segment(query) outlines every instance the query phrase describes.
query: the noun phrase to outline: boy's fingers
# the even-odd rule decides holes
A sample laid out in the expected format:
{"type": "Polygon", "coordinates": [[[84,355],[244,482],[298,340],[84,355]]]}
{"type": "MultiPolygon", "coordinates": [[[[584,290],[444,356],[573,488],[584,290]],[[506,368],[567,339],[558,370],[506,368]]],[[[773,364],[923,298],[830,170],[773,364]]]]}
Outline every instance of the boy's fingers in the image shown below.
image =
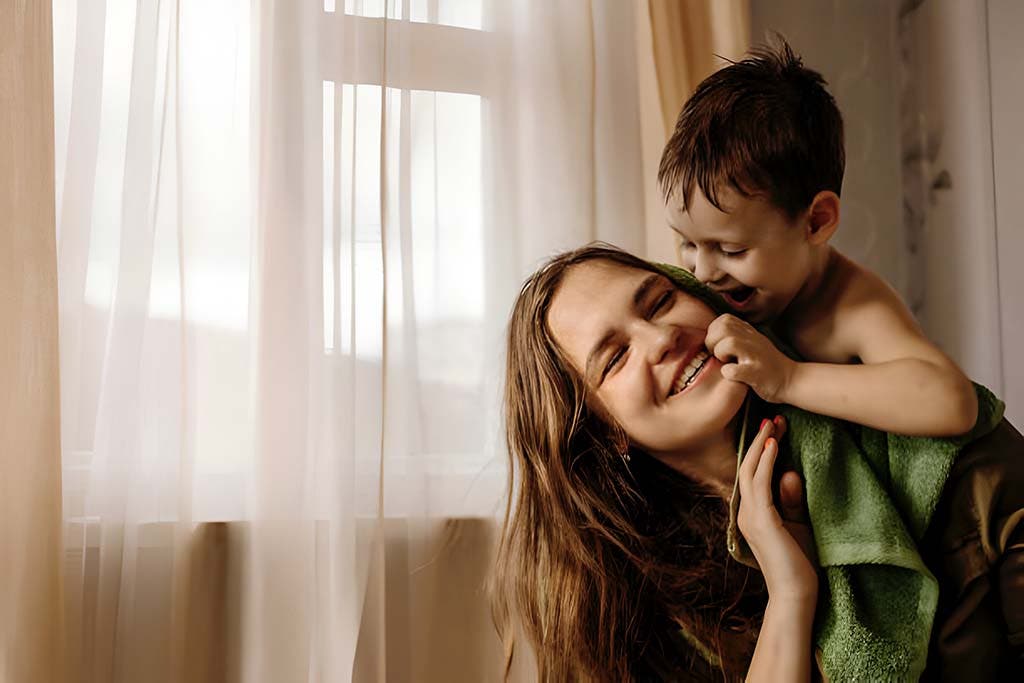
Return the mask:
{"type": "Polygon", "coordinates": [[[714,319],[708,327],[705,340],[705,345],[710,349],[718,345],[729,333],[729,329],[733,316],[727,314],[723,314],[714,319]]]}
{"type": "Polygon", "coordinates": [[[738,354],[739,348],[735,337],[727,336],[716,343],[712,345],[706,344],[708,348],[716,358],[724,363],[735,362],[738,358],[738,354]]]}
{"type": "Polygon", "coordinates": [[[710,350],[724,335],[723,325],[720,323],[721,317],[714,319],[709,325],[705,337],[705,344],[710,350]]]}
{"type": "Polygon", "coordinates": [[[721,372],[722,376],[728,380],[746,383],[750,383],[753,379],[754,375],[753,370],[749,363],[735,362],[722,364],[721,372]]]}

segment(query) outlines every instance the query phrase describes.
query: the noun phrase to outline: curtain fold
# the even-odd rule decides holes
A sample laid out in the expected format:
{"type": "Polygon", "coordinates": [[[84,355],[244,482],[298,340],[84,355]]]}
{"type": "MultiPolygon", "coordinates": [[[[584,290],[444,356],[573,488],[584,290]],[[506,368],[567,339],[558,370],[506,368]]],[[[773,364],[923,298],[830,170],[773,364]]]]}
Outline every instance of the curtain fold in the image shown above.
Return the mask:
{"type": "Polygon", "coordinates": [[[61,554],[60,459],[56,246],[55,241],[53,138],[53,75],[51,11],[47,3],[11,2],[0,5],[0,156],[0,321],[0,375],[5,383],[0,403],[0,580],[0,676],[5,680],[42,683],[63,678],[61,554]]]}
{"type": "Polygon", "coordinates": [[[749,0],[648,0],[655,66],[657,71],[658,90],[665,130],[670,134],[684,102],[702,80],[723,65],[723,59],[738,60],[750,46],[751,37],[749,0]]]}
{"type": "MultiPolygon", "coordinates": [[[[599,238],[656,258],[644,226],[664,222],[644,204],[653,168],[641,151],[645,105],[638,100],[638,73],[655,63],[637,44],[638,22],[652,28],[640,5],[607,0],[574,3],[329,0],[325,2],[156,0],[54,1],[57,228],[60,293],[66,642],[72,682],[486,680],[499,677],[503,666],[484,590],[507,478],[500,403],[507,312],[523,278],[551,253],[599,238]]],[[[533,678],[522,661],[516,676],[533,678]]]]}
{"type": "Polygon", "coordinates": [[[723,65],[723,59],[739,60],[751,45],[751,19],[750,0],[650,0],[637,5],[636,39],[639,98],[641,112],[647,252],[661,260],[681,263],[678,241],[666,227],[662,197],[656,179],[662,149],[673,131],[677,117],[687,99],[702,80],[723,65]]]}

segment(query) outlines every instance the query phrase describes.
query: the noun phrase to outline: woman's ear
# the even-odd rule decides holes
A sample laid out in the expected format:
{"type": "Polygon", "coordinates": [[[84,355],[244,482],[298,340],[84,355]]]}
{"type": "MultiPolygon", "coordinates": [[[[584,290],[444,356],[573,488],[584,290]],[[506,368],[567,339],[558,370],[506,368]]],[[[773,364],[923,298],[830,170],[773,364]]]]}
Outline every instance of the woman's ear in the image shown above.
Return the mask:
{"type": "Polygon", "coordinates": [[[807,237],[809,242],[814,245],[823,245],[829,241],[838,227],[840,218],[840,197],[833,191],[821,191],[815,195],[808,210],[807,231],[807,237]]]}

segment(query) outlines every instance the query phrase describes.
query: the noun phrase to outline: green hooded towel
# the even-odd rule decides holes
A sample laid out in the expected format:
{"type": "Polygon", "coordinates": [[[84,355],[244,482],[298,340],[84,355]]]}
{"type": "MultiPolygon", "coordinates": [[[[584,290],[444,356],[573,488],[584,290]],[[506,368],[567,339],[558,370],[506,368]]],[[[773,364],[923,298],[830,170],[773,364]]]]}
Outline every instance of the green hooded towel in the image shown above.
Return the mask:
{"type": "MultiPolygon", "coordinates": [[[[917,549],[939,500],[953,463],[964,446],[991,431],[1002,419],[1004,404],[985,388],[976,384],[980,412],[973,431],[958,438],[930,438],[899,436],[778,404],[773,411],[786,417],[789,427],[780,456],[789,457],[804,481],[807,506],[824,579],[815,623],[815,642],[821,653],[821,664],[829,681],[916,681],[924,668],[938,596],[938,583],[923,562],[917,549]]],[[[724,301],[683,269],[662,263],[658,267],[685,291],[708,303],[717,313],[733,312],[724,301]]],[[[727,547],[735,559],[756,567],[751,551],[735,526],[739,495],[737,487],[731,498],[727,547]]],[[[738,450],[740,460],[747,448],[745,435],[758,427],[753,421],[742,430],[738,450]]],[[[778,347],[793,358],[799,358],[767,330],[761,329],[778,347]]]]}

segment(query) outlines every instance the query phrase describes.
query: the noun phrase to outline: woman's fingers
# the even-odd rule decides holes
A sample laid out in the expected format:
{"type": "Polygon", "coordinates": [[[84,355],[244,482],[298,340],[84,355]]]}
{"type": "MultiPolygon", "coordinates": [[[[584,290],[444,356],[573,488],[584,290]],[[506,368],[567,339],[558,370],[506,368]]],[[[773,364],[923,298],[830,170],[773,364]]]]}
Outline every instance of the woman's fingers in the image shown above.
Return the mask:
{"type": "Polygon", "coordinates": [[[781,441],[787,430],[788,425],[784,417],[780,415],[776,415],[773,422],[775,432],[774,435],[777,440],[781,441]]]}
{"type": "Polygon", "coordinates": [[[749,484],[758,467],[766,441],[773,432],[774,426],[770,420],[763,420],[758,432],[749,446],[739,470],[739,483],[741,496],[749,495],[749,484]]]}
{"type": "Polygon", "coordinates": [[[812,531],[804,513],[804,497],[801,479],[796,472],[788,472],[780,477],[778,505],[773,501],[773,473],[779,453],[779,439],[785,434],[786,422],[777,417],[774,421],[764,421],[752,442],[738,473],[741,495],[737,521],[763,573],[771,597],[795,597],[801,600],[810,599],[817,593],[818,579],[815,567],[815,548],[812,531]]]}
{"type": "Polygon", "coordinates": [[[802,481],[799,475],[794,470],[786,473],[781,477],[779,484],[779,501],[780,513],[784,521],[806,523],[807,517],[804,505],[804,497],[802,481]]]}
{"type": "Polygon", "coordinates": [[[756,471],[768,438],[774,437],[778,442],[786,432],[786,420],[781,416],[776,416],[773,420],[765,419],[763,420],[757,433],[748,448],[739,472],[741,478],[745,477],[751,479],[756,471]]]}
{"type": "Polygon", "coordinates": [[[784,474],[779,483],[779,506],[783,524],[787,530],[800,546],[807,558],[813,565],[817,565],[816,547],[805,504],[805,499],[802,481],[798,473],[790,471],[784,474]]]}
{"type": "Polygon", "coordinates": [[[766,441],[762,457],[753,476],[753,484],[755,495],[762,496],[766,499],[767,504],[771,505],[771,479],[778,453],[778,441],[773,437],[769,437],[766,441]]]}

